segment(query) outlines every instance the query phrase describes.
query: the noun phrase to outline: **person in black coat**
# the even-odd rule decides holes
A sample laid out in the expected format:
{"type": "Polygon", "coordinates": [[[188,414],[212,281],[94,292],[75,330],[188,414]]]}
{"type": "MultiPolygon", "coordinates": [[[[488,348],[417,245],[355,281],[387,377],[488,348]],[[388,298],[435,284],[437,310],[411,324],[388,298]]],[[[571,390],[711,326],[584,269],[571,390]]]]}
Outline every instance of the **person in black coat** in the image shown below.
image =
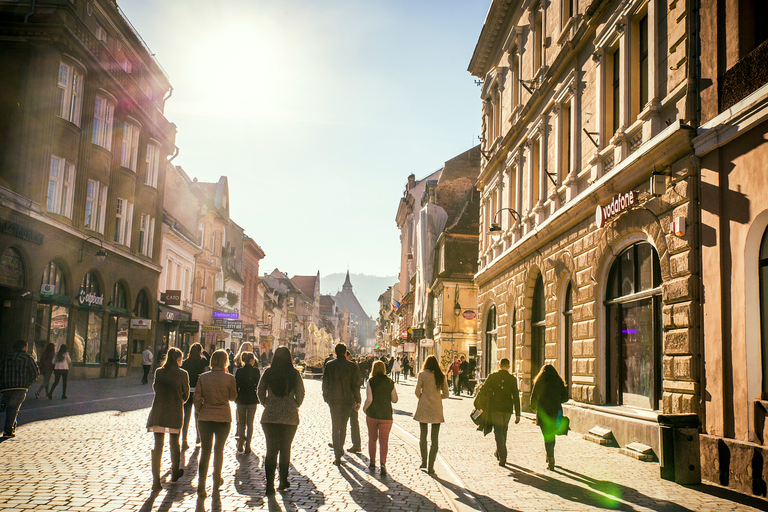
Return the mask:
{"type": "Polygon", "coordinates": [[[509,359],[503,358],[499,364],[500,370],[490,375],[480,389],[474,401],[475,408],[483,410],[488,427],[488,431],[493,430],[497,448],[496,455],[500,466],[506,466],[507,450],[506,446],[508,427],[512,413],[515,412],[515,424],[519,423],[521,414],[518,386],[516,377],[509,373],[510,363],[509,359]]]}
{"type": "Polygon", "coordinates": [[[332,423],[332,434],[334,454],[334,465],[340,465],[343,452],[347,425],[352,413],[358,411],[361,405],[361,396],[360,389],[362,380],[358,366],[354,363],[346,359],[347,347],[343,344],[337,344],[335,348],[336,359],[327,363],[323,376],[322,388],[324,401],[329,405],[332,423]]]}
{"type": "MultiPolygon", "coordinates": [[[[197,383],[199,376],[206,371],[208,364],[207,358],[203,356],[204,352],[200,343],[194,343],[190,348],[188,355],[182,364],[181,368],[186,371],[189,377],[189,381],[190,391],[188,400],[184,404],[183,410],[184,412],[184,418],[181,439],[182,443],[181,447],[182,451],[186,451],[189,447],[187,439],[193,406],[195,387],[197,383]]],[[[196,436],[196,444],[200,444],[199,431],[196,436]]],[[[196,419],[199,412],[195,412],[196,419]]]]}
{"type": "Polygon", "coordinates": [[[247,454],[251,453],[251,443],[253,432],[254,419],[258,403],[257,388],[260,377],[259,369],[255,365],[256,360],[253,352],[243,352],[241,355],[243,366],[239,369],[235,375],[237,390],[237,397],[236,401],[237,407],[237,451],[247,454]]]}
{"type": "Polygon", "coordinates": [[[568,400],[567,387],[555,368],[548,364],[543,366],[535,378],[531,396],[531,408],[536,411],[537,421],[543,435],[546,449],[548,469],[554,471],[555,463],[554,451],[558,417],[562,415],[562,403],[568,400]]]}

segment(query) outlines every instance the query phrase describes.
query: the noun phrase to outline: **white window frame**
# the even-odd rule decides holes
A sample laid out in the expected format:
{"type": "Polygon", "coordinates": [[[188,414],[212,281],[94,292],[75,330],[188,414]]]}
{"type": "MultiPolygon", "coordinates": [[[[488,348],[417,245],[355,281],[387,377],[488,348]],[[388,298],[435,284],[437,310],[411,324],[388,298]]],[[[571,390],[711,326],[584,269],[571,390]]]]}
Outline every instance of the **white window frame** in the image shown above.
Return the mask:
{"type": "Polygon", "coordinates": [[[56,115],[80,127],[82,100],[82,75],[75,66],[60,61],[58,79],[59,109],[56,115]]]}
{"type": "Polygon", "coordinates": [[[117,198],[116,212],[115,243],[131,248],[132,221],[133,217],[133,203],[123,198],[117,198]]]}
{"type": "Polygon", "coordinates": [[[135,172],[136,168],[138,153],[140,129],[139,126],[132,122],[128,121],[123,121],[123,128],[121,152],[121,166],[129,169],[135,172]]]}
{"type": "Polygon", "coordinates": [[[114,103],[109,99],[103,96],[97,95],[94,108],[94,119],[92,139],[92,143],[111,151],[113,125],[114,119],[114,103]]]}
{"type": "Polygon", "coordinates": [[[49,178],[46,202],[46,208],[49,212],[61,215],[71,219],[72,213],[72,205],[74,190],[75,167],[73,163],[69,162],[65,159],[51,154],[51,162],[49,172],[49,178]]]}
{"type": "Polygon", "coordinates": [[[106,206],[108,191],[109,187],[96,180],[88,180],[88,184],[86,192],[86,201],[84,227],[103,234],[104,233],[106,206]]]}
{"type": "Polygon", "coordinates": [[[141,217],[140,231],[139,246],[139,253],[150,258],[153,257],[153,243],[155,219],[148,214],[142,214],[141,217]]]}
{"type": "Polygon", "coordinates": [[[157,188],[158,177],[159,173],[160,155],[160,147],[154,143],[148,143],[146,151],[146,165],[145,185],[151,186],[157,188]]]}

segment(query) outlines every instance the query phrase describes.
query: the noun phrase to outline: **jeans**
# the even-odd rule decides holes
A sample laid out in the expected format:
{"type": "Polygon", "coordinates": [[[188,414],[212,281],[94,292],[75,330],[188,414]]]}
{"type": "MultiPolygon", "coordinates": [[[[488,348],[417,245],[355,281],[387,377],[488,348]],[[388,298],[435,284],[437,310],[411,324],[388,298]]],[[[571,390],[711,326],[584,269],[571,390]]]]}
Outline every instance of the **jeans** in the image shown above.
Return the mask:
{"type": "Polygon", "coordinates": [[[394,373],[394,382],[399,383],[400,377],[400,373],[402,372],[397,371],[395,372],[394,373]]]}
{"type": "Polygon", "coordinates": [[[200,456],[198,474],[199,483],[198,484],[199,488],[204,488],[207,475],[212,448],[214,449],[214,488],[218,488],[220,480],[223,463],[223,451],[231,426],[231,422],[198,421],[198,428],[200,432],[202,449],[200,456]],[[215,437],[215,447],[214,444],[214,435],[215,437]]]}
{"type": "Polygon", "coordinates": [[[287,484],[290,461],[290,452],[293,439],[297,429],[296,425],[279,424],[269,423],[263,423],[262,428],[264,432],[266,441],[265,470],[267,489],[273,489],[275,472],[279,454],[279,473],[281,486],[287,484]]]}
{"type": "MultiPolygon", "coordinates": [[[[344,451],[344,444],[346,436],[347,423],[351,414],[354,410],[354,403],[334,403],[329,404],[332,423],[332,437],[335,460],[340,461],[344,451]]],[[[359,438],[359,429],[358,436],[359,438]]]]}
{"type": "Polygon", "coordinates": [[[354,407],[350,413],[350,435],[353,448],[361,448],[361,439],[359,421],[359,411],[355,411],[354,407]]]}
{"type": "Polygon", "coordinates": [[[250,448],[253,432],[255,414],[257,409],[257,404],[237,404],[236,414],[237,420],[237,432],[238,448],[242,447],[244,441],[246,446],[250,448]]]}
{"type": "Polygon", "coordinates": [[[5,412],[6,416],[5,420],[4,433],[7,435],[15,434],[15,430],[17,425],[17,418],[18,412],[22,404],[26,397],[27,390],[8,390],[3,392],[4,400],[6,405],[5,412]]]}
{"type": "Polygon", "coordinates": [[[454,394],[457,395],[459,394],[458,385],[459,380],[459,376],[457,375],[452,375],[452,386],[454,394]]]}
{"type": "Polygon", "coordinates": [[[143,365],[143,373],[142,384],[147,384],[148,382],[148,376],[151,369],[151,365],[143,365]]]}
{"type": "Polygon", "coordinates": [[[39,387],[36,394],[39,394],[43,390],[45,390],[45,394],[47,395],[49,391],[49,385],[52,374],[53,376],[53,371],[48,372],[43,374],[44,380],[42,384],[39,387]]]}
{"type": "Polygon", "coordinates": [[[493,427],[494,435],[496,443],[498,458],[501,463],[506,463],[507,457],[507,449],[506,445],[509,422],[511,418],[511,413],[495,412],[490,414],[490,421],[493,427]]]}
{"type": "Polygon", "coordinates": [[[60,379],[62,379],[62,398],[66,397],[67,384],[68,378],[68,370],[54,370],[55,379],[53,384],[48,393],[48,397],[51,398],[55,389],[58,384],[60,379]]]}
{"type": "Polygon", "coordinates": [[[369,436],[369,453],[370,465],[374,465],[376,458],[376,444],[378,439],[380,450],[380,460],[381,466],[385,466],[388,449],[388,441],[391,429],[393,424],[393,420],[383,420],[367,417],[366,418],[369,436]]]}
{"type": "Polygon", "coordinates": [[[428,467],[428,471],[431,472],[434,470],[434,461],[435,463],[438,447],[438,440],[440,425],[439,423],[431,424],[431,445],[428,454],[427,449],[427,436],[429,424],[425,423],[420,423],[420,448],[422,460],[421,467],[428,467]],[[427,452],[429,457],[427,460],[427,452]]]}
{"type": "MultiPolygon", "coordinates": [[[[194,392],[190,392],[188,400],[184,404],[183,409],[184,413],[184,417],[182,431],[182,436],[181,438],[183,443],[186,443],[193,406],[194,392]]],[[[194,414],[196,419],[196,425],[198,413],[195,410],[194,414]]],[[[198,435],[199,437],[199,430],[198,435]]]]}

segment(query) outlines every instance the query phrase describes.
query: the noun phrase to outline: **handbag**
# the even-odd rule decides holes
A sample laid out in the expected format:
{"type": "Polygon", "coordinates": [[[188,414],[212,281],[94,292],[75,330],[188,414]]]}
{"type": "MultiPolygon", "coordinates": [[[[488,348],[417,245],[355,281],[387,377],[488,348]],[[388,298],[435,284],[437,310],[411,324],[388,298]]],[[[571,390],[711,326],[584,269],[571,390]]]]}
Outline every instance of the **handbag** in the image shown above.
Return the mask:
{"type": "Polygon", "coordinates": [[[481,424],[482,420],[483,410],[481,409],[474,409],[470,415],[471,418],[474,423],[479,426],[481,424]]]}
{"type": "Polygon", "coordinates": [[[556,421],[556,435],[567,435],[569,428],[570,421],[568,417],[563,415],[562,411],[558,411],[558,415],[556,421]]]}

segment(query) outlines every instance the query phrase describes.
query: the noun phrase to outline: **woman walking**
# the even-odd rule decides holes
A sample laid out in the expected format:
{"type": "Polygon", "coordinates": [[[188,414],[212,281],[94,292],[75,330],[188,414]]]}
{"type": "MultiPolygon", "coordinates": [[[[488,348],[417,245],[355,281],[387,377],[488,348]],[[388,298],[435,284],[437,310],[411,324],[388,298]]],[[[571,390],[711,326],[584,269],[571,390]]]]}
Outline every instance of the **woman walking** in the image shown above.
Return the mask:
{"type": "Polygon", "coordinates": [[[254,420],[258,402],[257,388],[260,377],[259,369],[255,365],[255,355],[251,352],[244,352],[237,357],[235,361],[242,360],[243,366],[237,370],[235,377],[237,386],[237,453],[250,454],[254,420]]]}
{"type": "Polygon", "coordinates": [[[247,352],[253,352],[253,344],[247,341],[242,343],[237,352],[234,358],[235,365],[237,369],[242,368],[245,364],[242,358],[242,355],[247,352]]]}
{"type": "Polygon", "coordinates": [[[393,378],[394,382],[399,383],[400,374],[402,369],[399,359],[395,357],[394,362],[392,368],[393,378]]]}
{"type": "Polygon", "coordinates": [[[178,348],[172,347],[166,353],[166,357],[161,367],[156,369],[154,377],[153,388],[155,395],[147,422],[147,430],[154,433],[154,448],[151,452],[151,458],[153,481],[152,491],[157,491],[161,490],[160,473],[164,435],[168,432],[172,467],[172,481],[176,482],[183,474],[184,470],[179,468],[180,462],[180,454],[179,437],[183,424],[183,406],[189,396],[190,390],[188,373],[181,368],[182,353],[178,348]]]}
{"type": "Polygon", "coordinates": [[[54,368],[54,364],[53,360],[56,353],[55,348],[55,343],[49,342],[41,355],[39,359],[39,366],[40,372],[43,376],[43,382],[39,387],[35,395],[37,399],[39,399],[41,391],[45,390],[45,394],[47,397],[49,390],[49,384],[54,368]]]}
{"type": "Polygon", "coordinates": [[[235,400],[237,396],[235,377],[226,372],[229,359],[226,351],[219,349],[214,352],[210,360],[211,371],[202,374],[198,379],[194,398],[195,409],[199,411],[198,426],[201,438],[202,449],[200,455],[198,475],[198,496],[203,498],[207,496],[206,489],[206,480],[212,448],[214,451],[213,491],[217,492],[223,482],[221,475],[223,463],[223,452],[227,437],[230,431],[232,419],[229,402],[235,400]]]}
{"type": "Polygon", "coordinates": [[[420,447],[422,460],[420,469],[425,470],[430,474],[434,474],[434,463],[437,457],[439,429],[444,420],[442,400],[449,397],[447,380],[440,367],[435,356],[429,356],[424,363],[422,371],[418,375],[415,391],[418,401],[417,408],[413,418],[420,423],[420,447]],[[431,446],[427,460],[427,440],[428,428],[431,423],[431,446]]]}
{"type": "Polygon", "coordinates": [[[556,370],[550,363],[543,366],[535,378],[530,401],[532,409],[536,411],[536,419],[544,438],[548,470],[554,470],[555,466],[554,448],[557,429],[557,417],[562,414],[562,403],[568,400],[568,395],[566,385],[556,370]]]}
{"type": "Polygon", "coordinates": [[[274,481],[277,461],[279,454],[279,473],[280,481],[279,490],[287,490],[290,486],[288,475],[291,445],[299,423],[298,410],[304,399],[305,391],[302,378],[291,362],[291,355],[287,347],[279,347],[274,354],[271,366],[265,370],[258,384],[258,400],[264,406],[261,421],[266,441],[265,470],[266,476],[266,495],[275,495],[274,481]]]}
{"type": "MultiPolygon", "coordinates": [[[[198,379],[201,374],[205,372],[209,362],[202,355],[202,346],[198,343],[194,343],[190,348],[187,358],[183,361],[182,368],[187,372],[189,379],[189,397],[184,404],[183,408],[184,412],[184,419],[182,431],[182,443],[181,447],[182,451],[186,451],[189,447],[187,439],[194,401],[194,395],[198,379]]],[[[196,425],[196,445],[200,442],[199,430],[196,425]]],[[[195,410],[194,414],[197,419],[199,411],[195,410]]]]}
{"type": "Polygon", "coordinates": [[[62,344],[57,353],[53,358],[52,361],[54,368],[53,372],[55,377],[54,382],[47,395],[49,400],[53,398],[53,393],[61,378],[62,381],[62,399],[67,399],[66,393],[68,377],[68,372],[71,365],[71,359],[68,353],[67,345],[62,344]]]}
{"type": "Polygon", "coordinates": [[[380,446],[380,472],[382,476],[386,476],[386,461],[388,449],[388,440],[393,422],[393,416],[392,403],[398,402],[398,396],[393,382],[386,374],[386,365],[381,361],[376,361],[373,365],[371,376],[366,387],[366,398],[363,409],[365,413],[369,436],[369,468],[372,472],[375,468],[377,439],[380,446]]]}

